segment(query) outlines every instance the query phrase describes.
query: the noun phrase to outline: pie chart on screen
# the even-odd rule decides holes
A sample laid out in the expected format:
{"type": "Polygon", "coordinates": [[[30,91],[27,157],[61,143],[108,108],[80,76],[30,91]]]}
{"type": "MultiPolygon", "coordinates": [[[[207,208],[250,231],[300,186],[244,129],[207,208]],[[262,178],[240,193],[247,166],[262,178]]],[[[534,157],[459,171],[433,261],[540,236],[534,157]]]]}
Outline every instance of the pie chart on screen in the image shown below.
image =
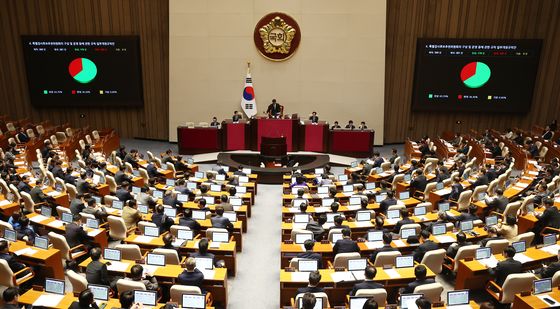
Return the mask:
{"type": "Polygon", "coordinates": [[[69,73],[76,81],[83,84],[91,82],[95,78],[97,74],[97,68],[94,62],[89,59],[85,58],[76,58],[70,62],[68,67],[69,73]]]}
{"type": "Polygon", "coordinates": [[[488,65],[482,62],[470,62],[463,67],[460,74],[460,77],[465,86],[472,88],[478,88],[484,86],[489,80],[491,75],[491,71],[488,65]]]}

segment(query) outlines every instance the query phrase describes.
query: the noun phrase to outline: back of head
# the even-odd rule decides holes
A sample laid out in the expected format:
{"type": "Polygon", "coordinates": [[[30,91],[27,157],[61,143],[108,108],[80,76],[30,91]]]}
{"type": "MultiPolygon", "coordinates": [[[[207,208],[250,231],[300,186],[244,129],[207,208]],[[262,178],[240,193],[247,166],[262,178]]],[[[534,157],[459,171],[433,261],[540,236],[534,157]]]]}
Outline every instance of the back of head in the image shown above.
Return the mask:
{"type": "Polygon", "coordinates": [[[509,246],[504,249],[504,256],[506,256],[508,258],[513,258],[515,256],[516,252],[515,248],[513,246],[509,246]]]}
{"type": "Polygon", "coordinates": [[[162,213],[164,212],[164,206],[160,204],[156,206],[156,212],[161,214],[162,213]]]}
{"type": "Polygon", "coordinates": [[[78,298],[80,306],[87,306],[93,303],[94,301],[94,296],[90,289],[86,289],[81,292],[80,293],[78,298]]]}
{"type": "Polygon", "coordinates": [[[318,218],[318,222],[321,226],[327,222],[327,218],[326,214],[320,214],[318,218]]]}
{"type": "Polygon", "coordinates": [[[334,220],[335,224],[339,226],[343,223],[343,219],[342,216],[338,215],[336,216],[335,216],[334,220]]]}
{"type": "Polygon", "coordinates": [[[351,235],[351,230],[348,228],[343,228],[342,231],[342,235],[345,237],[350,237],[351,235]]]}
{"type": "Polygon", "coordinates": [[[224,214],[224,210],[223,206],[216,206],[215,211],[218,216],[222,216],[224,214]]]}
{"type": "Polygon", "coordinates": [[[304,245],[305,249],[308,251],[312,250],[314,246],[314,241],[310,239],[306,239],[308,240],[305,240],[304,245]]]}
{"type": "Polygon", "coordinates": [[[92,260],[95,261],[99,260],[101,256],[101,249],[99,247],[95,247],[90,250],[90,255],[92,260]]]}
{"type": "Polygon", "coordinates": [[[202,238],[199,242],[198,246],[199,248],[199,253],[202,254],[206,254],[208,250],[208,248],[209,242],[207,238],[202,238]]]}
{"type": "Polygon", "coordinates": [[[383,233],[383,240],[384,244],[388,245],[391,244],[392,240],[392,235],[389,233],[383,233]]]}
{"type": "Polygon", "coordinates": [[[424,241],[428,240],[431,234],[429,230],[427,229],[423,229],[425,230],[422,230],[420,234],[421,236],[424,240],[424,241]]]}
{"type": "Polygon", "coordinates": [[[375,224],[377,229],[382,229],[384,225],[384,218],[380,216],[377,216],[375,219],[375,224]]]}
{"type": "Polygon", "coordinates": [[[425,266],[421,264],[419,265],[417,265],[414,270],[415,274],[415,277],[419,280],[423,280],[425,279],[427,274],[427,270],[425,266]]]}
{"type": "Polygon", "coordinates": [[[141,277],[143,272],[143,268],[141,265],[137,264],[136,264],[132,266],[130,272],[132,278],[139,278],[141,277]]]}
{"type": "Polygon", "coordinates": [[[312,271],[314,272],[310,272],[309,277],[309,284],[312,286],[317,286],[319,283],[321,279],[321,275],[319,271],[312,271]]]}
{"type": "Polygon", "coordinates": [[[459,232],[456,236],[457,241],[458,243],[462,243],[466,242],[467,238],[465,233],[461,231],[462,232],[459,232]]]}
{"type": "Polygon", "coordinates": [[[426,298],[422,296],[423,297],[417,298],[415,302],[418,309],[431,309],[432,305],[430,301],[426,298]]]}
{"type": "Polygon", "coordinates": [[[503,189],[499,188],[498,187],[495,191],[497,195],[502,196],[504,192],[503,189]]]}
{"type": "Polygon", "coordinates": [[[517,219],[515,215],[507,215],[506,217],[506,221],[507,225],[513,226],[514,225],[517,223],[517,219]]]}
{"type": "Polygon", "coordinates": [[[191,257],[189,257],[186,261],[186,268],[188,271],[192,271],[194,270],[196,266],[196,262],[195,258],[191,257]]]}
{"type": "Polygon", "coordinates": [[[400,213],[402,218],[404,219],[409,217],[409,214],[407,209],[401,209],[400,213]]]}
{"type": "Polygon", "coordinates": [[[362,308],[363,309],[378,309],[378,305],[374,298],[369,298],[364,304],[362,308]]]}
{"type": "Polygon", "coordinates": [[[387,198],[392,199],[394,196],[394,192],[392,190],[388,190],[390,191],[387,191],[387,198]]]}
{"type": "Polygon", "coordinates": [[[302,298],[302,309],[312,309],[314,308],[316,303],[316,299],[314,295],[310,293],[305,293],[302,298]]]}
{"type": "Polygon", "coordinates": [[[174,239],[174,236],[170,233],[168,233],[163,236],[163,241],[165,245],[171,245],[174,239]]]}
{"type": "Polygon", "coordinates": [[[13,302],[19,295],[19,289],[16,287],[10,287],[5,290],[4,291],[2,295],[5,303],[13,302]]]}
{"type": "Polygon", "coordinates": [[[119,301],[120,301],[121,308],[126,309],[132,308],[132,307],[134,303],[134,296],[133,291],[129,291],[131,290],[120,293],[119,301]]]}
{"type": "Polygon", "coordinates": [[[331,211],[334,213],[338,212],[339,206],[340,205],[336,202],[332,202],[334,203],[331,203],[330,208],[331,206],[331,211]]]}
{"type": "Polygon", "coordinates": [[[365,278],[371,280],[375,278],[377,271],[375,267],[371,266],[367,266],[365,269],[365,278]]]}

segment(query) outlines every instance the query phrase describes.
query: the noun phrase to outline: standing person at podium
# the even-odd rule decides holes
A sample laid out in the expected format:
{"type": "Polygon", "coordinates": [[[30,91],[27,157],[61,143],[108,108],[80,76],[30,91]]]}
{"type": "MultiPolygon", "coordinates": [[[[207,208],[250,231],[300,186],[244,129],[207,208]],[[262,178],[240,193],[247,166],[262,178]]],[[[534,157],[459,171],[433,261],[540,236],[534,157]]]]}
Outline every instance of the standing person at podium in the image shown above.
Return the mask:
{"type": "Polygon", "coordinates": [[[309,119],[312,123],[313,124],[317,124],[319,120],[319,117],[318,117],[316,112],[314,111],[313,110],[311,117],[310,115],[309,119]]]}
{"type": "Polygon", "coordinates": [[[273,99],[271,104],[268,107],[266,112],[269,118],[280,118],[282,115],[283,110],[283,106],[278,103],[277,103],[276,99],[273,99]]]}

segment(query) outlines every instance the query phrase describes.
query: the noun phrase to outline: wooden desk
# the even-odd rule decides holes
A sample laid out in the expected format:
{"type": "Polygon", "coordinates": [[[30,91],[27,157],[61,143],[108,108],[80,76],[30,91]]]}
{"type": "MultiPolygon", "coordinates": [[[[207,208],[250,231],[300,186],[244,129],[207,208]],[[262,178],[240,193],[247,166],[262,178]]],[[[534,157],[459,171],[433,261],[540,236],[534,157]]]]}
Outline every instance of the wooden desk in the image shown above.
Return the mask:
{"type": "Polygon", "coordinates": [[[23,249],[30,248],[37,251],[31,254],[27,253],[17,256],[17,260],[21,261],[29,266],[40,266],[44,271],[43,276],[64,280],[65,277],[62,263],[62,259],[60,251],[51,247],[47,250],[29,246],[24,241],[18,241],[10,243],[9,252],[14,254],[18,251],[23,249]]]}
{"type": "Polygon", "coordinates": [[[2,203],[2,205],[0,205],[0,213],[4,218],[8,218],[10,216],[15,212],[20,210],[20,204],[16,202],[12,202],[8,201],[4,195],[0,195],[0,203],[2,203]]]}
{"type": "MultiPolygon", "coordinates": [[[[212,293],[214,297],[214,304],[222,305],[225,309],[227,306],[227,293],[228,289],[227,284],[227,269],[223,268],[215,268],[214,273],[212,278],[204,278],[203,288],[212,293]]],[[[156,277],[166,281],[171,281],[175,284],[177,277],[185,270],[179,265],[167,265],[162,267],[158,267],[153,274],[156,277]]],[[[121,260],[122,263],[128,264],[126,270],[114,270],[115,264],[108,266],[108,272],[122,275],[130,274],[130,268],[136,264],[135,261],[127,260],[121,260]]],[[[91,261],[90,257],[78,265],[82,268],[85,268],[91,261]]]]}
{"type": "MultiPolygon", "coordinates": [[[[346,297],[357,281],[346,281],[336,282],[331,275],[335,273],[334,269],[319,269],[322,276],[319,286],[324,287],[329,299],[331,306],[344,306],[346,302],[346,297]]],[[[399,278],[391,278],[387,272],[381,267],[377,267],[377,274],[374,280],[384,285],[385,289],[389,291],[394,290],[405,286],[409,283],[415,280],[414,267],[395,269],[400,276],[399,278]]],[[[291,298],[295,297],[297,288],[308,286],[308,276],[302,276],[301,281],[293,277],[294,272],[287,272],[281,269],[280,274],[280,306],[289,306],[291,298]]],[[[434,278],[435,274],[429,269],[427,269],[427,278],[434,278]]]]}
{"type": "MultiPolygon", "coordinates": [[[[516,294],[514,300],[512,308],[515,309],[534,309],[547,308],[551,308],[551,305],[534,295],[525,296],[521,296],[521,294],[516,294]]],[[[553,287],[553,289],[551,292],[544,294],[551,298],[552,298],[558,302],[560,302],[560,292],[558,287],[553,287]]]]}

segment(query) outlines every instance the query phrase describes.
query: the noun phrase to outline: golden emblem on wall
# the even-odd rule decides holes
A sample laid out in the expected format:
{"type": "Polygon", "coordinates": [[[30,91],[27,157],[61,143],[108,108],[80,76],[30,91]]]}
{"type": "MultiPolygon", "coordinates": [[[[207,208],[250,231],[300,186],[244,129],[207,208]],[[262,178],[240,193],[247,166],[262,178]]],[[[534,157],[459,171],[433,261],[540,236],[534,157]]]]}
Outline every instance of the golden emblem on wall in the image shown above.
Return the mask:
{"type": "Polygon", "coordinates": [[[264,57],[274,61],[280,61],[285,60],[291,57],[298,47],[301,36],[299,27],[296,21],[289,16],[283,13],[276,12],[268,14],[259,21],[256,26],[254,32],[254,41],[257,48],[264,57]]]}
{"type": "Polygon", "coordinates": [[[286,23],[283,19],[277,16],[267,24],[259,29],[260,36],[263,42],[264,51],[267,53],[280,53],[285,54],[289,53],[292,41],[297,31],[291,26],[286,23]]]}

